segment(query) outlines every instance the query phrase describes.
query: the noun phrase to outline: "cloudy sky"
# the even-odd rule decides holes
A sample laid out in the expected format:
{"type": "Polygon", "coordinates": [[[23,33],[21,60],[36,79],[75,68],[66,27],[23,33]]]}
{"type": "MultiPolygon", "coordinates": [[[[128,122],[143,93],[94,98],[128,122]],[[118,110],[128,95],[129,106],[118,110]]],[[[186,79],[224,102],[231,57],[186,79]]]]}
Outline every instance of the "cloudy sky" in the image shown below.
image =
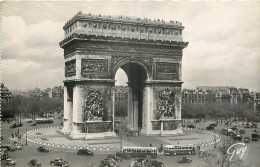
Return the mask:
{"type": "MultiPolygon", "coordinates": [[[[92,1],[88,2],[6,2],[2,3],[2,49],[1,72],[1,79],[9,89],[32,89],[36,87],[43,89],[61,84],[64,79],[64,68],[63,51],[58,44],[64,37],[64,33],[62,28],[66,21],[68,20],[78,12],[107,15],[123,15],[134,16],[143,18],[160,19],[167,21],[173,20],[182,22],[185,27],[183,33],[184,41],[189,42],[189,46],[184,50],[183,65],[183,88],[194,88],[197,86],[231,86],[248,88],[252,91],[260,91],[260,2],[147,2],[103,2],[92,1]]],[[[117,78],[122,77],[118,74],[117,78]]]]}

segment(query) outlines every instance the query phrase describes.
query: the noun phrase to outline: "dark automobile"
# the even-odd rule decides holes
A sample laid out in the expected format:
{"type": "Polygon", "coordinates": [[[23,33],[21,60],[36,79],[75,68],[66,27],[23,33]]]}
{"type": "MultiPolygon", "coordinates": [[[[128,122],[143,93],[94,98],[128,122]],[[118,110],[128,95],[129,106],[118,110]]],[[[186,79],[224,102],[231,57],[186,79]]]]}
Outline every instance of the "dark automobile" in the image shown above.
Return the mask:
{"type": "Polygon", "coordinates": [[[208,126],[210,127],[206,127],[206,130],[214,130],[214,126],[208,126]]]}
{"type": "Polygon", "coordinates": [[[258,141],[258,139],[259,135],[256,133],[252,133],[252,141],[258,141]]]}
{"type": "Polygon", "coordinates": [[[23,127],[23,124],[22,123],[18,123],[17,126],[18,127],[23,127]]]}
{"type": "Polygon", "coordinates": [[[41,146],[40,148],[39,146],[37,150],[40,152],[49,152],[49,149],[45,148],[47,147],[41,146]]]}
{"type": "Polygon", "coordinates": [[[55,159],[50,161],[50,164],[53,165],[65,167],[69,166],[69,162],[66,161],[62,158],[57,158],[55,159]]]}
{"type": "Polygon", "coordinates": [[[257,123],[252,123],[251,128],[257,128],[257,123]]]}
{"type": "Polygon", "coordinates": [[[16,150],[13,146],[9,145],[1,145],[1,148],[5,148],[9,151],[12,152],[16,150]]]}
{"type": "Polygon", "coordinates": [[[239,133],[244,134],[245,134],[245,130],[244,129],[240,129],[239,132],[239,133]]]}
{"type": "Polygon", "coordinates": [[[218,125],[216,123],[212,123],[208,126],[211,127],[216,127],[218,125]]]}
{"type": "Polygon", "coordinates": [[[234,140],[238,140],[241,141],[242,139],[242,135],[238,133],[234,133],[232,136],[232,137],[234,140]]]}
{"type": "Polygon", "coordinates": [[[178,163],[191,163],[192,161],[192,160],[186,157],[181,157],[178,159],[178,163]]]}
{"type": "Polygon", "coordinates": [[[14,123],[10,125],[10,128],[17,128],[17,124],[15,123],[14,123]]]}
{"type": "Polygon", "coordinates": [[[164,164],[162,162],[154,160],[147,162],[147,166],[150,167],[164,167],[164,164]]]}
{"type": "Polygon", "coordinates": [[[28,165],[33,166],[41,166],[41,163],[36,159],[32,159],[28,164],[28,165]]]}
{"type": "Polygon", "coordinates": [[[16,161],[13,160],[9,158],[5,160],[4,163],[6,165],[7,165],[11,166],[16,165],[16,161]]]}
{"type": "Polygon", "coordinates": [[[250,139],[249,137],[245,137],[244,140],[245,143],[249,143],[250,139]]]}
{"type": "Polygon", "coordinates": [[[77,154],[80,155],[94,156],[94,152],[87,149],[81,149],[79,150],[78,150],[77,154]]]}
{"type": "Polygon", "coordinates": [[[192,129],[196,128],[194,125],[190,124],[191,125],[187,125],[187,128],[192,128],[192,129]]]}
{"type": "Polygon", "coordinates": [[[234,127],[231,128],[232,130],[237,131],[238,129],[238,128],[234,126],[234,127]]]}

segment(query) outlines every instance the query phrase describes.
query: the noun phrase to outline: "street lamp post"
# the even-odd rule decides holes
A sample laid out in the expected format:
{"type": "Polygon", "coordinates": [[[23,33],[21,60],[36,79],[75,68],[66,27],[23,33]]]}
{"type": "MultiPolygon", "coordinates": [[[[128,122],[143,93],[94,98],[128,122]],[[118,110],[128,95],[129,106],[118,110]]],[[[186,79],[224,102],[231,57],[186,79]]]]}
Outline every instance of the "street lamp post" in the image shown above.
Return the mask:
{"type": "Polygon", "coordinates": [[[19,124],[18,127],[17,125],[18,129],[17,134],[19,134],[19,124]]]}
{"type": "Polygon", "coordinates": [[[216,138],[215,129],[214,132],[214,148],[216,148],[216,138]]]}
{"type": "Polygon", "coordinates": [[[26,129],[26,145],[28,145],[27,140],[27,126],[26,129]]]}

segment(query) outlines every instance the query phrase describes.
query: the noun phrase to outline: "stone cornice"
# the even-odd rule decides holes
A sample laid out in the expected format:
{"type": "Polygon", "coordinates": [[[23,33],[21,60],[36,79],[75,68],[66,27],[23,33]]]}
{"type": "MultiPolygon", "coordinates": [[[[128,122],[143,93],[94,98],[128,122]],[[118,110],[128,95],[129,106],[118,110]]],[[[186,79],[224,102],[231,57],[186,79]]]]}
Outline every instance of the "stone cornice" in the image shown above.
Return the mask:
{"type": "Polygon", "coordinates": [[[163,20],[157,19],[156,21],[155,19],[153,20],[147,18],[143,18],[143,19],[137,17],[123,16],[107,16],[103,15],[103,17],[101,14],[97,15],[87,14],[83,14],[82,12],[78,12],[77,14],[73,16],[70,20],[66,22],[64,27],[63,28],[64,30],[70,25],[77,20],[86,20],[103,22],[112,23],[118,23],[131,24],[135,24],[151,26],[159,26],[164,27],[175,28],[184,29],[184,27],[181,22],[175,21],[166,22],[163,20]]]}
{"type": "Polygon", "coordinates": [[[156,84],[160,85],[171,85],[180,86],[185,82],[180,81],[166,80],[152,80],[150,81],[145,81],[142,83],[146,86],[158,85],[156,84]]]}
{"type": "Polygon", "coordinates": [[[188,46],[189,42],[176,41],[172,40],[173,41],[161,40],[146,39],[138,38],[140,39],[130,38],[120,38],[112,36],[94,35],[90,35],[78,33],[73,33],[67,38],[63,40],[59,43],[60,47],[64,48],[68,43],[70,43],[75,40],[83,40],[92,41],[111,42],[117,42],[129,44],[130,43],[146,44],[153,45],[158,45],[173,46],[177,47],[184,48],[188,46]]]}
{"type": "Polygon", "coordinates": [[[65,41],[69,40],[75,34],[81,34],[99,36],[109,37],[116,38],[121,38],[139,39],[151,40],[176,41],[183,42],[182,33],[183,27],[180,22],[173,22],[175,21],[168,22],[162,21],[158,19],[153,21],[149,19],[143,19],[132,17],[101,16],[101,15],[96,16],[94,15],[83,14],[79,12],[78,14],[74,16],[71,20],[66,23],[64,27],[65,33],[65,40],[61,41],[61,45],[63,45],[65,41]]]}
{"type": "Polygon", "coordinates": [[[77,84],[86,82],[93,83],[110,83],[112,84],[116,82],[116,80],[110,79],[71,79],[69,80],[70,79],[62,81],[65,83],[63,84],[77,84]]]}

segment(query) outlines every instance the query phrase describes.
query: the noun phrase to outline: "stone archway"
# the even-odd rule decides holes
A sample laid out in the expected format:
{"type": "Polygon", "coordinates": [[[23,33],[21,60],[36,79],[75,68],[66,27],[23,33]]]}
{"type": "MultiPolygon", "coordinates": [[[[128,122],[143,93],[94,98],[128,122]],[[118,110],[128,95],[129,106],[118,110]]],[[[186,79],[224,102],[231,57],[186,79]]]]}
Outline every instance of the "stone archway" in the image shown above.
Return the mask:
{"type": "Polygon", "coordinates": [[[132,115],[129,125],[133,130],[141,128],[141,134],[148,135],[159,135],[181,133],[179,126],[181,119],[181,88],[182,50],[189,44],[182,41],[182,30],[185,28],[178,22],[153,21],[146,19],[123,17],[96,16],[80,12],[67,22],[63,28],[65,31],[65,39],[59,43],[64,50],[65,69],[64,92],[64,122],[63,133],[69,133],[74,138],[86,138],[112,136],[115,135],[114,130],[114,101],[113,88],[115,83],[114,76],[119,67],[125,70],[130,79],[131,95],[133,106],[129,111],[143,111],[132,115]]]}

